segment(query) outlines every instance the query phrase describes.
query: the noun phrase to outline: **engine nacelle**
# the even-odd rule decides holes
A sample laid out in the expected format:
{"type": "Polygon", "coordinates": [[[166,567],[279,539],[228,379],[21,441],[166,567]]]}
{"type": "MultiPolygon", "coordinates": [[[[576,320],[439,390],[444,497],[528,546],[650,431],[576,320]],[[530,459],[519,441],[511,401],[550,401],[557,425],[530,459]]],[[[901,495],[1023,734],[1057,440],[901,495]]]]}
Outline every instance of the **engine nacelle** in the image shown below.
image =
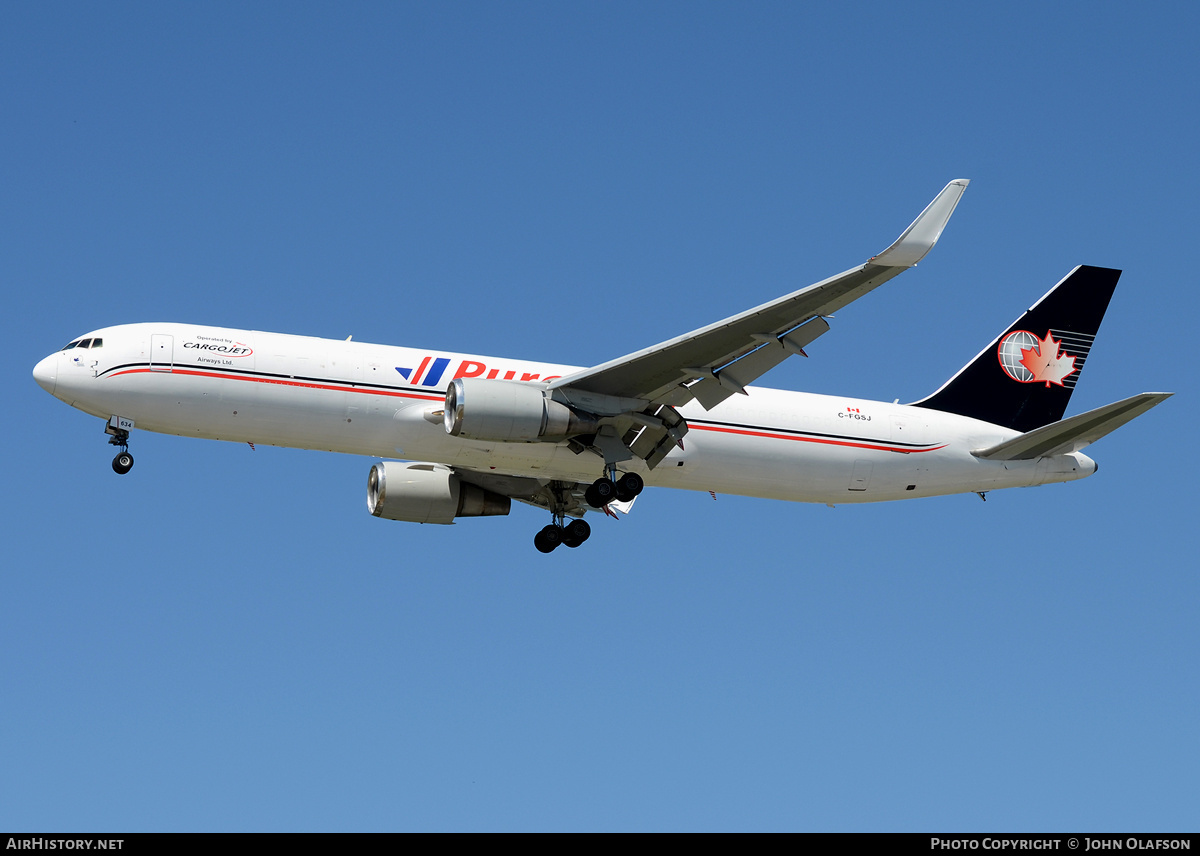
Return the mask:
{"type": "Polygon", "coordinates": [[[512,499],[463,481],[446,466],[426,463],[380,462],[372,466],[368,480],[368,509],[373,516],[388,519],[422,523],[451,524],[456,517],[509,515],[512,499]]]}
{"type": "Polygon", "coordinates": [[[446,433],[463,438],[507,442],[532,442],[563,439],[597,431],[596,417],[577,413],[562,403],[553,400],[542,387],[528,383],[474,378],[458,378],[453,381],[447,390],[443,417],[446,433]]]}

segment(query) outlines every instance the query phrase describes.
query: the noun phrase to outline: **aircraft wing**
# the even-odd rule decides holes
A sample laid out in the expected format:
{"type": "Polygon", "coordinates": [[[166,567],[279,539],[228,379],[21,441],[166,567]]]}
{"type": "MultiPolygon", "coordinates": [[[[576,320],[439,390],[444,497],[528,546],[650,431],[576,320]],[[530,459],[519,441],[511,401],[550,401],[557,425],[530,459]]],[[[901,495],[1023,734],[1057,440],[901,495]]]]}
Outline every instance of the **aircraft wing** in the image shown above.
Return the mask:
{"type": "Polygon", "coordinates": [[[963,178],[950,182],[892,245],[860,266],[754,308],[657,345],[560,379],[550,384],[550,390],[561,390],[564,398],[586,408],[588,395],[638,401],[654,410],[662,406],[675,407],[695,399],[708,410],[735,393],[745,394],[744,387],[828,330],[826,317],[917,263],[933,248],[969,182],[963,178]]]}

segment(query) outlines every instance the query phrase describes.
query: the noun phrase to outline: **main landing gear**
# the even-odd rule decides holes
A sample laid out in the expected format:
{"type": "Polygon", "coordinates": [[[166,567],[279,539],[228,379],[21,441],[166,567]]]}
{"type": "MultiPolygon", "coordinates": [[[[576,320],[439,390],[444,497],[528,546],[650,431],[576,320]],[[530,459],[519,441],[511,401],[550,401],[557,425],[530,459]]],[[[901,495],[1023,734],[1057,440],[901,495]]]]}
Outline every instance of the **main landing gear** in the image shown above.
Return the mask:
{"type": "Polygon", "coordinates": [[[586,541],[592,532],[592,527],[582,520],[574,520],[566,523],[566,495],[572,486],[561,481],[552,481],[550,488],[553,497],[549,513],[554,514],[554,522],[549,526],[542,527],[541,532],[533,536],[533,545],[538,548],[538,552],[552,552],[560,543],[570,547],[576,547],[586,541]]]}
{"type": "Polygon", "coordinates": [[[628,502],[641,493],[644,487],[644,481],[637,473],[629,472],[618,475],[614,467],[607,475],[597,480],[585,490],[585,499],[593,508],[600,508],[615,500],[622,502],[628,502]]]}
{"type": "MultiPolygon", "coordinates": [[[[567,523],[565,512],[567,504],[563,494],[567,486],[556,484],[552,488],[555,499],[551,509],[555,521],[540,530],[534,537],[535,548],[542,553],[551,553],[560,543],[572,548],[579,546],[590,537],[591,527],[584,519],[575,519],[567,523]]],[[[613,466],[605,476],[598,479],[585,490],[585,499],[592,508],[601,508],[615,500],[628,503],[644,489],[644,481],[638,474],[630,472],[619,475],[613,466]]]]}
{"type": "Polygon", "coordinates": [[[535,535],[534,542],[535,548],[544,553],[551,553],[560,543],[572,548],[577,547],[587,540],[591,533],[591,526],[582,519],[576,519],[564,524],[557,521],[545,527],[535,535]]]}
{"type": "Polygon", "coordinates": [[[112,467],[115,473],[123,475],[130,471],[134,463],[134,459],[128,450],[129,431],[116,423],[120,421],[115,418],[105,427],[105,433],[111,435],[108,444],[120,447],[120,452],[112,459],[112,467]]]}
{"type": "Polygon", "coordinates": [[[577,547],[587,540],[591,533],[591,526],[582,519],[571,520],[568,524],[566,519],[567,493],[572,486],[566,483],[556,482],[551,484],[552,502],[550,507],[554,521],[539,531],[534,539],[535,548],[541,553],[551,553],[560,543],[572,548],[577,547]]]}

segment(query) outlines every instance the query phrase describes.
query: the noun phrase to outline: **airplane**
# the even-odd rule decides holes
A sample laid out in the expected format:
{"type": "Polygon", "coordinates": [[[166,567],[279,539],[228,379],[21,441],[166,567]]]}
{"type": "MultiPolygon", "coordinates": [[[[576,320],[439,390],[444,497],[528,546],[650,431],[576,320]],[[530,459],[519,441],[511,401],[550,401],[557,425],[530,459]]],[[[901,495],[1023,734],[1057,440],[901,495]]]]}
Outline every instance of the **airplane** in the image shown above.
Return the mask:
{"type": "Polygon", "coordinates": [[[131,471],[130,430],[377,457],[368,474],[368,509],[376,518],[447,525],[457,518],[509,514],[513,499],[548,510],[553,519],[533,539],[538,552],[581,545],[591,534],[586,512],[627,513],[645,485],[832,505],[937,496],[1070,481],[1092,475],[1098,465],[1079,451],[1172,395],[1149,391],[1075,416],[1063,418],[1121,271],[1079,265],[933,394],[907,405],[757,387],[749,384],[794,354],[803,355],[828,329],[831,315],[921,261],[937,242],[969,182],[958,178],[947,185],[890,247],[855,268],[700,329],[590,368],[180,323],[135,323],[90,331],[37,363],[32,375],[45,390],[75,408],[104,419],[118,475],[131,471]]]}

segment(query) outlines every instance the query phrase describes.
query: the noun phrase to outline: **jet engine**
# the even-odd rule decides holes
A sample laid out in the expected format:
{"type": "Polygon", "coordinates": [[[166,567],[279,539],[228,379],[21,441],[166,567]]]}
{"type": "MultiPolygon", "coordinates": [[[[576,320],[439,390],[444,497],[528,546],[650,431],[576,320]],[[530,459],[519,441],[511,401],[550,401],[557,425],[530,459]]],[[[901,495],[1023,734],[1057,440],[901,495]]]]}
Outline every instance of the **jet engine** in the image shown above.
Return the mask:
{"type": "Polygon", "coordinates": [[[530,383],[473,378],[457,378],[447,389],[443,419],[446,433],[462,438],[507,442],[535,442],[543,440],[556,440],[596,432],[597,420],[591,415],[578,413],[563,403],[553,400],[542,387],[530,383]]]}
{"type": "Polygon", "coordinates": [[[368,509],[373,516],[388,519],[422,523],[452,524],[456,517],[508,515],[511,508],[510,498],[462,481],[450,468],[437,464],[421,463],[382,462],[373,465],[368,478],[368,509]]]}

